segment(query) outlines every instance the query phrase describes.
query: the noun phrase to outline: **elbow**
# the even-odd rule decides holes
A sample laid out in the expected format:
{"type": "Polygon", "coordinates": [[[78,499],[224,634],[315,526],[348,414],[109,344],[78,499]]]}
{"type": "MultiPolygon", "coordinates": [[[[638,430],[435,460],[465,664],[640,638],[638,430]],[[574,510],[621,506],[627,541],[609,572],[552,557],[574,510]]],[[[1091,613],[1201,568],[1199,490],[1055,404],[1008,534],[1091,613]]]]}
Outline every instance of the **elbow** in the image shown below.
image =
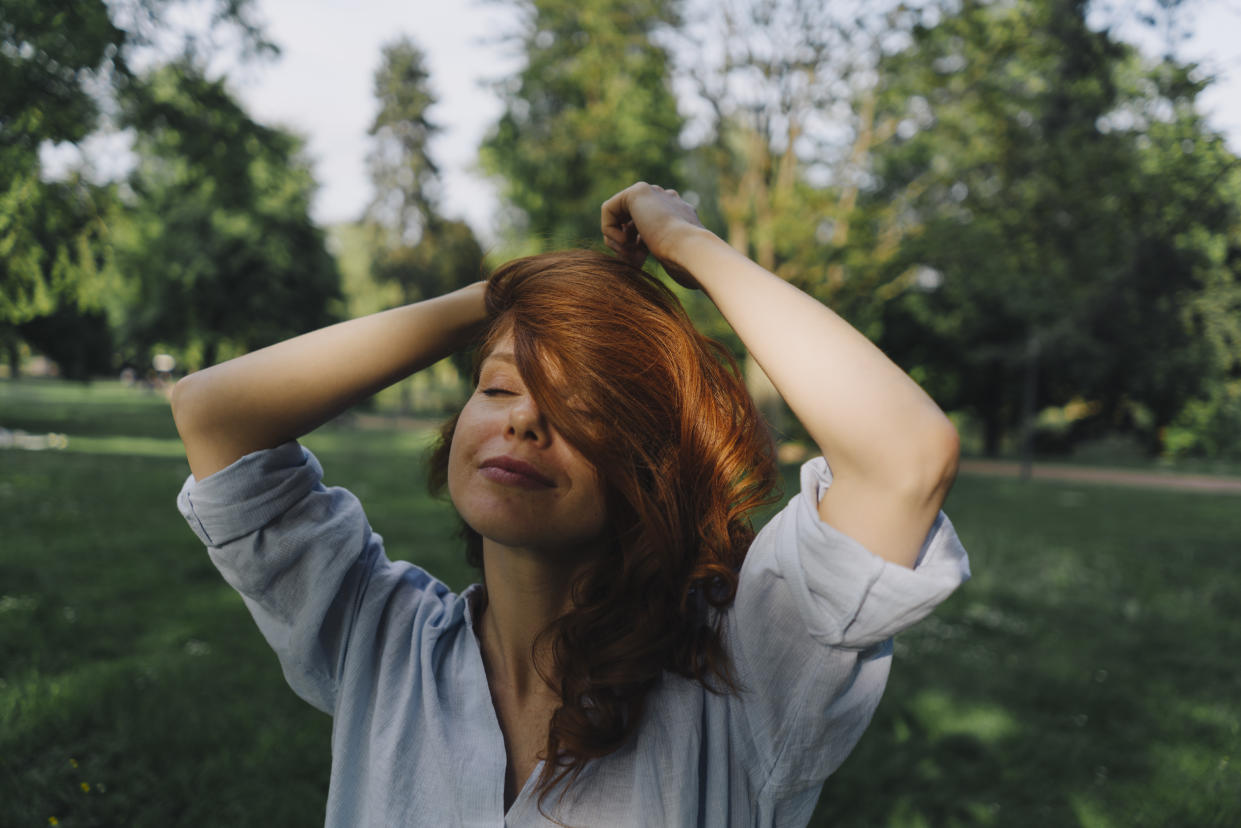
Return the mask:
{"type": "Polygon", "coordinates": [[[934,502],[937,509],[942,505],[954,483],[959,469],[960,455],[960,436],[954,425],[944,416],[941,426],[928,436],[925,442],[925,454],[921,459],[918,479],[920,495],[934,502]]]}
{"type": "Polygon", "coordinates": [[[947,477],[950,484],[955,477],[959,467],[960,455],[960,435],[954,424],[945,416],[942,421],[942,425],[930,442],[932,446],[933,455],[936,459],[936,465],[947,477]]]}
{"type": "Polygon", "coordinates": [[[174,422],[177,429],[183,440],[192,429],[192,422],[194,415],[195,380],[196,374],[190,374],[183,377],[174,384],[169,398],[174,422]]]}
{"type": "Polygon", "coordinates": [[[957,429],[944,417],[941,424],[937,424],[916,439],[904,443],[901,452],[901,460],[891,460],[886,484],[890,491],[899,492],[906,502],[922,507],[933,507],[936,512],[943,504],[956,479],[959,466],[960,438],[957,429]]]}

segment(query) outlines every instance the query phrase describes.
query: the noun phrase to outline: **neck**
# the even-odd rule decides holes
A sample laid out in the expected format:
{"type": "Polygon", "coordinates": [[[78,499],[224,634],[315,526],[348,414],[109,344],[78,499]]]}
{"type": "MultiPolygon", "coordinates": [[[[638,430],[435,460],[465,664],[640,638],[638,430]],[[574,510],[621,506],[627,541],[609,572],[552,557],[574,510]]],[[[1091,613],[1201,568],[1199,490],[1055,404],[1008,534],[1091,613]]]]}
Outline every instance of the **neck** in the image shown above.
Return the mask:
{"type": "Polygon", "coordinates": [[[535,645],[538,635],[554,621],[572,608],[571,591],[575,578],[590,555],[578,556],[575,563],[547,553],[505,547],[484,538],[483,561],[487,601],[477,627],[483,658],[490,680],[506,685],[521,699],[558,692],[558,676],[554,671],[550,642],[544,641],[536,652],[535,645]],[[538,669],[557,685],[550,688],[538,669]]]}

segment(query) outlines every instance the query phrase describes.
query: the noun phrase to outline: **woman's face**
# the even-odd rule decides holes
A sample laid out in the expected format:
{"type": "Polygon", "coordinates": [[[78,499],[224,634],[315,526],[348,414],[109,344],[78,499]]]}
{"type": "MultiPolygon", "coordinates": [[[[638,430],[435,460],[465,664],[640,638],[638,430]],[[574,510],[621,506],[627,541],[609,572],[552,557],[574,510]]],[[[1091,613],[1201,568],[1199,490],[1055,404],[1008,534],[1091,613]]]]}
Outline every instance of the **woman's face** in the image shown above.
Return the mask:
{"type": "Polygon", "coordinates": [[[570,551],[601,538],[606,522],[605,493],[592,464],[548,425],[525,386],[515,364],[511,334],[504,335],[482,364],[479,383],[458,418],[450,449],[448,468],[448,487],[452,501],[465,522],[485,538],[508,547],[558,552],[570,551]]]}

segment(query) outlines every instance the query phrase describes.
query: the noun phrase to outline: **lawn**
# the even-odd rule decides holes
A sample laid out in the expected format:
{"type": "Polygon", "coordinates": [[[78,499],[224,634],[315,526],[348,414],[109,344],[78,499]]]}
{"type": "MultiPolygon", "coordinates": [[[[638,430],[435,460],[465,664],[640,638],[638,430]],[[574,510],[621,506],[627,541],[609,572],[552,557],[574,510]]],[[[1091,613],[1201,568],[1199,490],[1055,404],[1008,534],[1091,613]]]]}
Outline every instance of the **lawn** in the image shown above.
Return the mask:
{"type": "MultiPolygon", "coordinates": [[[[1229,826],[1241,824],[1241,627],[1233,619],[1241,600],[1241,497],[962,477],[945,506],[971,555],[976,578],[919,627],[900,636],[889,691],[860,747],[826,786],[813,826],[1229,826]]],[[[188,471],[162,398],[108,383],[85,388],[29,381],[0,383],[0,428],[68,433],[68,447],[41,451],[0,449],[0,826],[242,826],[321,825],[329,770],[329,719],[295,698],[237,596],[225,586],[175,509],[174,496],[188,471]]],[[[458,589],[473,579],[461,559],[447,508],[424,495],[422,458],[428,432],[335,428],[306,439],[326,466],[328,483],[348,486],[361,497],[391,556],[414,559],[458,589]]]]}

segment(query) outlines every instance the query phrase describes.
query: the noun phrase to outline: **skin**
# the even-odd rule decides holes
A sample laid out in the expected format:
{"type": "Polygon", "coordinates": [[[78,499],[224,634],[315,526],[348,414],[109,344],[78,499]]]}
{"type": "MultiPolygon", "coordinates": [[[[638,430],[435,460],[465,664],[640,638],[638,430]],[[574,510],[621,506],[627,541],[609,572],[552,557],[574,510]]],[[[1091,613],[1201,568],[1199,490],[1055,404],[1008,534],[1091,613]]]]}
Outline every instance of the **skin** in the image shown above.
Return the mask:
{"type": "MultiPolygon", "coordinates": [[[[820,518],[894,565],[910,567],[955,478],[958,455],[957,432],[934,402],[881,351],[830,309],[752,262],[702,226],[693,210],[675,191],[638,182],[603,204],[600,221],[606,243],[617,255],[639,266],[652,255],[685,287],[703,290],[721,311],[828,460],[835,479],[818,506],[820,518]]],[[[503,342],[489,361],[459,423],[450,458],[450,493],[465,519],[483,535],[487,603],[476,628],[508,756],[506,799],[510,804],[535,768],[558,698],[536,669],[536,661],[547,670],[546,654],[533,649],[537,634],[569,606],[570,587],[578,566],[598,551],[598,537],[605,524],[601,490],[588,463],[550,429],[515,371],[505,367],[503,342]],[[497,454],[513,454],[543,469],[556,485],[541,491],[502,486],[480,474],[480,462],[497,454]]],[[[483,282],[443,296],[322,329],[187,376],[173,389],[173,412],[194,477],[202,479],[245,455],[303,435],[378,390],[465,346],[484,322],[483,282]]]]}
{"type": "Polygon", "coordinates": [[[819,504],[820,518],[891,563],[911,568],[954,480],[959,456],[959,438],[950,421],[925,392],[863,335],[821,303],[746,258],[701,225],[693,209],[673,191],[640,182],[611,197],[602,207],[602,227],[606,242],[619,256],[637,265],[653,254],[683,286],[704,290],[747,347],[829,463],[835,480],[819,504]]]}
{"type": "Polygon", "coordinates": [[[606,518],[604,489],[592,465],[547,423],[516,368],[510,334],[504,336],[482,364],[479,384],[460,414],[450,449],[448,480],[450,496],[461,517],[483,536],[484,579],[489,601],[477,625],[483,659],[509,759],[506,777],[506,801],[510,804],[534,770],[547,740],[547,723],[561,699],[536,670],[536,657],[546,675],[554,673],[548,652],[534,649],[536,637],[549,623],[571,608],[569,592],[581,567],[601,551],[606,518]],[[498,455],[512,456],[534,465],[555,484],[547,489],[530,489],[494,481],[484,474],[479,464],[498,455]]]}

